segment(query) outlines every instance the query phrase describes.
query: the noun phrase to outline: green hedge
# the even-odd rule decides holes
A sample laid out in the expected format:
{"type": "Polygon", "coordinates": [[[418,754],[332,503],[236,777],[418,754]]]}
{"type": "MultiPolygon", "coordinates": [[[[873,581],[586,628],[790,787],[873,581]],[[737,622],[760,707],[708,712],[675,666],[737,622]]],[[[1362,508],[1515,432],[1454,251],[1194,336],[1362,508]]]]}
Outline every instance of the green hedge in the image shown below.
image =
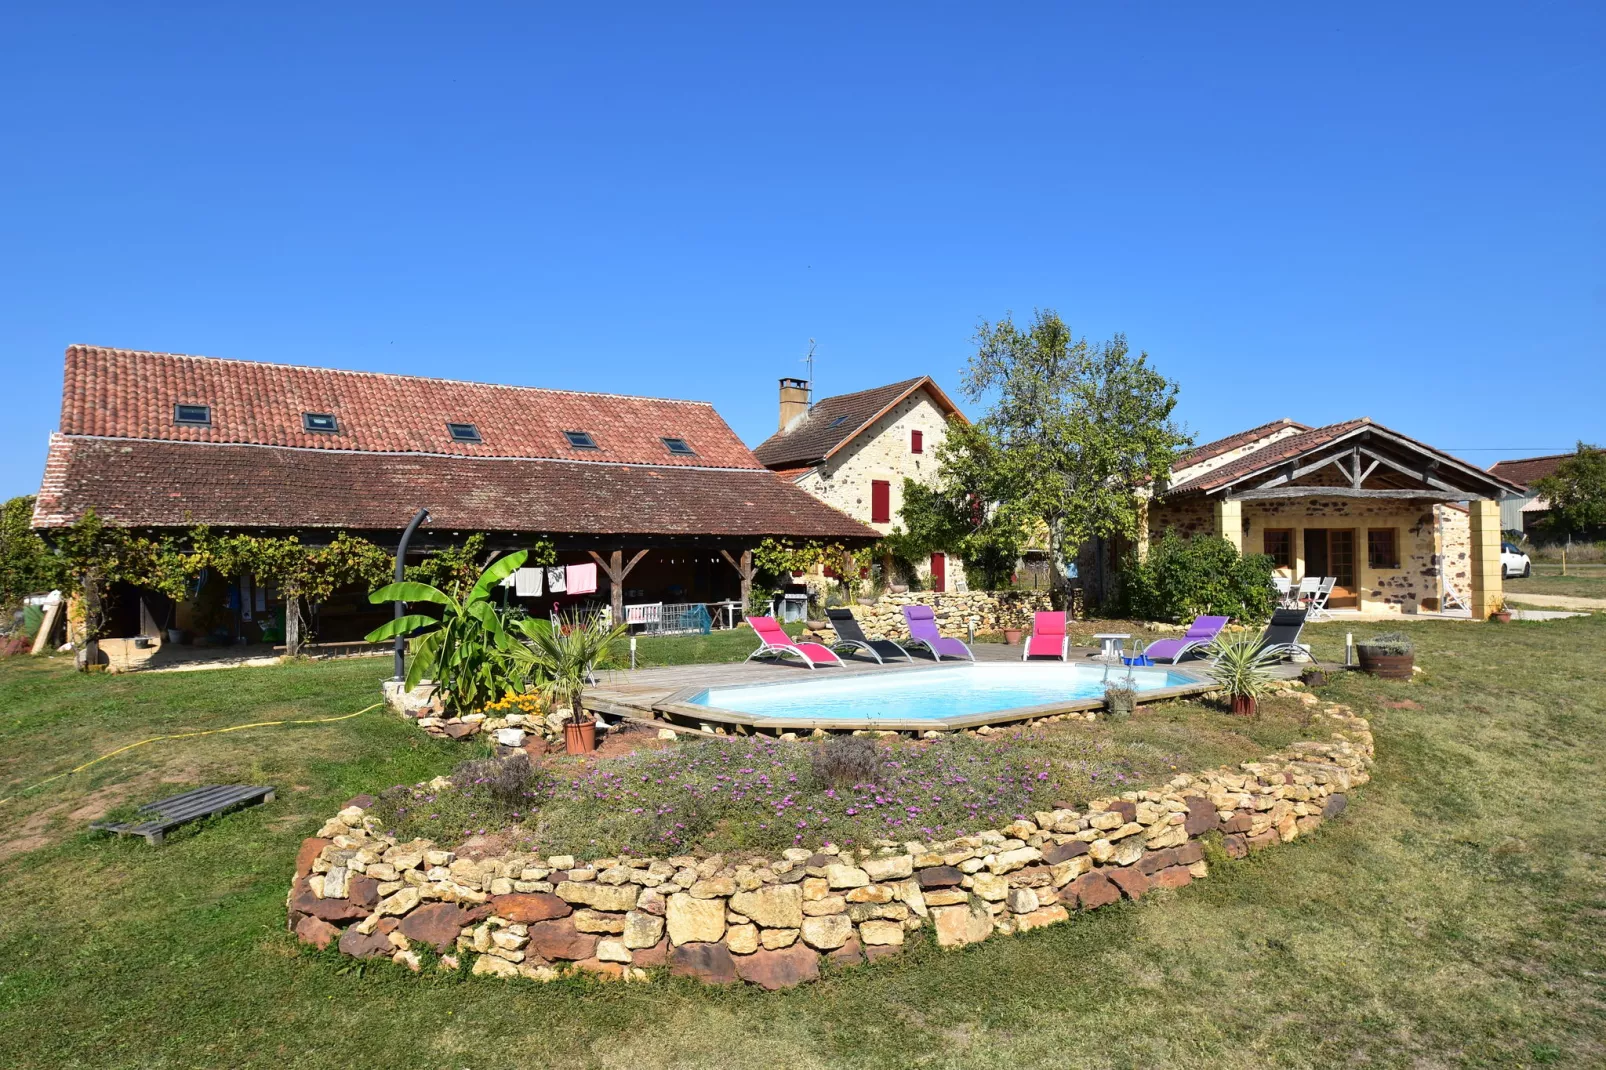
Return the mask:
{"type": "Polygon", "coordinates": [[[1181,537],[1169,528],[1159,540],[1153,542],[1142,561],[1132,554],[1121,569],[1121,598],[1125,612],[1135,618],[1185,623],[1202,614],[1225,615],[1246,623],[1258,623],[1269,618],[1275,601],[1272,558],[1262,554],[1241,555],[1226,539],[1213,536],[1181,537]]]}

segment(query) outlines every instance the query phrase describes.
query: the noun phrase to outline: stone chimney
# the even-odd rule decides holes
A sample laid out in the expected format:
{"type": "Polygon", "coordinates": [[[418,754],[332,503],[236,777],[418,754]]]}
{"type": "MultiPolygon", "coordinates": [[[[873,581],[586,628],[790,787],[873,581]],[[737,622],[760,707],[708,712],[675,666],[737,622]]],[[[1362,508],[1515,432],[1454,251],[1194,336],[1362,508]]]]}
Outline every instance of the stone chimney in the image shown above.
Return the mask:
{"type": "Polygon", "coordinates": [[[794,421],[807,413],[809,406],[809,382],[796,378],[784,377],[779,380],[779,429],[784,430],[794,421]]]}

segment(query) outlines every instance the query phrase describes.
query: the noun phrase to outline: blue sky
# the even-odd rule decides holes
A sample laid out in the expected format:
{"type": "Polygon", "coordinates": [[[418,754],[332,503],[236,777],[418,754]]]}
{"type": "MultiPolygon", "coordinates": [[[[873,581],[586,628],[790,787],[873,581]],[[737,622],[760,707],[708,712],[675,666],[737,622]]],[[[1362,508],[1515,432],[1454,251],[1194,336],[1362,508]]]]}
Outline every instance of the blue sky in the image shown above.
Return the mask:
{"type": "Polygon", "coordinates": [[[1255,4],[451,5],[279,5],[11,5],[0,24],[0,345],[12,415],[0,433],[0,495],[33,491],[59,411],[61,352],[69,342],[711,400],[750,444],[774,430],[776,377],[800,373],[809,338],[818,339],[818,388],[831,394],[927,372],[955,389],[977,320],[1049,305],[1093,338],[1121,330],[1182,386],[1181,417],[1202,440],[1284,415],[1315,424],[1364,414],[1480,463],[1606,439],[1606,8],[1598,4],[1255,4]]]}

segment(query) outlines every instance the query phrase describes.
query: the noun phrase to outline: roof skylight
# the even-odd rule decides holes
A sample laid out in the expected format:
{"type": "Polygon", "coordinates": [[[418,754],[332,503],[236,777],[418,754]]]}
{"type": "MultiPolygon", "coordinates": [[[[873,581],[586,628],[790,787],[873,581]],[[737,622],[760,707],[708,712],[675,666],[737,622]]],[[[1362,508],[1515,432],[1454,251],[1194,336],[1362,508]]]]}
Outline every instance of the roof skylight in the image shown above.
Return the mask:
{"type": "Polygon", "coordinates": [[[185,404],[181,403],[174,406],[174,422],[180,424],[204,426],[210,426],[210,406],[205,404],[185,404]]]}
{"type": "Polygon", "coordinates": [[[563,433],[570,447],[579,450],[596,450],[600,448],[590,433],[582,431],[565,431],[563,433]]]}
{"type": "Polygon", "coordinates": [[[457,442],[478,443],[482,441],[480,434],[473,423],[460,423],[448,422],[446,426],[452,439],[457,442]]]}

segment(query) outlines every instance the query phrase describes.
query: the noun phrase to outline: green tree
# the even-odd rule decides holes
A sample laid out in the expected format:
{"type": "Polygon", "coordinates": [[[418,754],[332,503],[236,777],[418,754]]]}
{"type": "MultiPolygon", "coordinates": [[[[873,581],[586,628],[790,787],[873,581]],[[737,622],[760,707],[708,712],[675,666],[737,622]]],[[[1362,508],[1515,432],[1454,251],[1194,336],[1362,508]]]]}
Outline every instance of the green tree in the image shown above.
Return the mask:
{"type": "Polygon", "coordinates": [[[1007,585],[1020,557],[1025,538],[1019,524],[1000,517],[997,509],[987,504],[984,496],[990,444],[963,421],[954,420],[946,440],[936,450],[939,479],[934,487],[906,478],[899,525],[884,541],[897,557],[912,562],[939,551],[958,555],[971,582],[993,590],[1007,585]]]}
{"type": "Polygon", "coordinates": [[[1265,554],[1241,554],[1228,540],[1215,536],[1182,537],[1168,528],[1141,560],[1134,553],[1124,562],[1121,574],[1122,612],[1137,619],[1183,622],[1202,614],[1225,615],[1250,625],[1268,619],[1273,608],[1273,560],[1265,554]]]}
{"type": "Polygon", "coordinates": [[[60,560],[31,526],[34,503],[34,496],[19,496],[6,501],[0,514],[0,606],[12,607],[28,595],[45,593],[64,584],[60,560]]]}
{"type": "Polygon", "coordinates": [[[960,484],[973,483],[980,500],[990,503],[989,523],[1014,532],[1022,542],[1035,531],[1046,531],[1055,603],[1065,605],[1064,560],[1092,538],[1136,535],[1139,493],[1166,477],[1177,454],[1190,441],[1171,420],[1177,399],[1177,385],[1150,366],[1147,353],[1132,353],[1123,334],[1096,345],[1076,336],[1053,310],[1039,310],[1028,327],[1018,327],[1008,316],[998,324],[981,323],[962,388],[971,401],[992,398],[991,408],[957,444],[958,452],[942,475],[960,484]]]}
{"type": "Polygon", "coordinates": [[[1575,534],[1593,533],[1606,528],[1606,450],[1578,441],[1575,453],[1561,462],[1553,474],[1535,482],[1533,490],[1550,502],[1551,511],[1545,525],[1554,533],[1570,538],[1575,534]]]}

